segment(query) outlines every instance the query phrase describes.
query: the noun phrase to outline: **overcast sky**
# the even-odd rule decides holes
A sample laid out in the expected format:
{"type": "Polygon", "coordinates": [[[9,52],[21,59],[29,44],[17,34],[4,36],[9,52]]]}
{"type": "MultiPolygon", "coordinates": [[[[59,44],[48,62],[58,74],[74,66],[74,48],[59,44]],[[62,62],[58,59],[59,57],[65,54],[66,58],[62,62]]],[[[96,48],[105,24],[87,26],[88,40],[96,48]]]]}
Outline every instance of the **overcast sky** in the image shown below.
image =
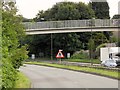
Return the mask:
{"type": "MultiPolygon", "coordinates": [[[[19,11],[20,14],[24,16],[23,17],[27,18],[31,19],[29,18],[34,18],[37,14],[39,10],[48,10],[46,9],[50,8],[55,4],[57,3],[55,2],[67,1],[78,2],[82,2],[87,3],[90,1],[88,0],[16,0],[17,7],[19,11]]],[[[118,3],[120,0],[107,0],[110,7],[110,15],[111,17],[116,14],[118,14],[118,3]]]]}

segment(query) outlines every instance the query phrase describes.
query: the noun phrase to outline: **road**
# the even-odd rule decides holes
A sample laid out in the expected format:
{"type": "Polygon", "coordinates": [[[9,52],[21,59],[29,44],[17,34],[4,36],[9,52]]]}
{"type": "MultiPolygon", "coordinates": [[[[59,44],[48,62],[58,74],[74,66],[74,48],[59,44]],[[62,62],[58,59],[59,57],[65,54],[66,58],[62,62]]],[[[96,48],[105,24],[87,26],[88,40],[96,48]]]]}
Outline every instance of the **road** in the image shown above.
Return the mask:
{"type": "Polygon", "coordinates": [[[32,88],[118,88],[118,80],[108,78],[100,76],[89,74],[84,73],[80,72],[73,71],[61,69],[49,67],[33,65],[24,64],[26,65],[24,67],[23,65],[20,69],[20,71],[24,73],[27,77],[28,76],[32,83],[32,88]]]}

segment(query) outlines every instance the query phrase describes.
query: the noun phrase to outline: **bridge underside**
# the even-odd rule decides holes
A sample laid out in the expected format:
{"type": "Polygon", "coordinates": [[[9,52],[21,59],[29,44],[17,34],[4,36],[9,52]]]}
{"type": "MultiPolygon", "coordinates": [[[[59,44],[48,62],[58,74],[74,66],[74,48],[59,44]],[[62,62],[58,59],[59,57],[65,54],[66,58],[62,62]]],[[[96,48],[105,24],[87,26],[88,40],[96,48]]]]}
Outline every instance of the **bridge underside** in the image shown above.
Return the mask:
{"type": "Polygon", "coordinates": [[[57,28],[53,28],[49,29],[51,28],[37,29],[32,29],[26,30],[26,34],[29,35],[41,34],[45,34],[58,33],[65,33],[78,32],[97,32],[110,31],[120,31],[120,27],[99,27],[95,28],[97,27],[94,27],[90,28],[59,28],[55,29],[57,28]]]}

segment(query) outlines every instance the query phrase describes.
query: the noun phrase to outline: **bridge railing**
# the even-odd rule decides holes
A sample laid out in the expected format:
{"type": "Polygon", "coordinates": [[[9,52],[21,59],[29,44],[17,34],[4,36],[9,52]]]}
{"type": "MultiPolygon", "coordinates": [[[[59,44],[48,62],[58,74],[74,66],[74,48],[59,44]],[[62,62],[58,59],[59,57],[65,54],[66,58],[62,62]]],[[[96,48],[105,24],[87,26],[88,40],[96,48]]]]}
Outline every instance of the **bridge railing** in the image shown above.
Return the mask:
{"type": "Polygon", "coordinates": [[[58,29],[73,28],[84,28],[99,27],[116,27],[120,26],[120,19],[91,19],[89,20],[72,20],[58,21],[51,21],[37,22],[26,22],[22,23],[24,24],[26,29],[29,30],[33,29],[32,30],[40,29],[38,30],[49,29],[58,29]]]}

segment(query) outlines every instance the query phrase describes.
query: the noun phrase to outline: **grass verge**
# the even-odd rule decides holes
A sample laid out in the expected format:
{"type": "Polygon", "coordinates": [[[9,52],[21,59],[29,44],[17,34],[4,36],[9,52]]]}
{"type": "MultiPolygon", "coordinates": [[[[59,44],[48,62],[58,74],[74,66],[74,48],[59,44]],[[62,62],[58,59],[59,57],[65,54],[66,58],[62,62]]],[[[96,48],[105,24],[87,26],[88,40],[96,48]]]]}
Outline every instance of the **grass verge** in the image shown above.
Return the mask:
{"type": "Polygon", "coordinates": [[[77,71],[88,73],[99,75],[108,77],[116,79],[120,79],[120,72],[111,70],[106,70],[102,69],[98,68],[100,69],[97,68],[89,67],[75,66],[68,65],[54,64],[39,62],[26,62],[26,64],[32,64],[46,66],[59,68],[72,70],[77,71]]]}
{"type": "Polygon", "coordinates": [[[94,64],[100,64],[102,62],[98,59],[90,59],[92,60],[88,59],[65,59],[65,61],[74,62],[78,62],[87,63],[91,63],[92,62],[94,64]]]}
{"type": "Polygon", "coordinates": [[[15,83],[15,87],[13,88],[30,88],[30,84],[31,84],[29,79],[22,73],[18,71],[18,73],[17,71],[18,77],[15,83]]]}
{"type": "MultiPolygon", "coordinates": [[[[91,63],[92,62],[94,64],[100,64],[102,62],[98,59],[90,59],[92,60],[88,59],[73,59],[69,58],[71,59],[62,59],[62,61],[75,62],[87,63],[91,63]]],[[[37,58],[33,61],[49,61],[51,59],[49,58],[37,58]]],[[[31,59],[26,60],[29,62],[30,60],[31,59]]],[[[58,59],[53,59],[56,61],[58,59]]],[[[32,62],[32,59],[31,60],[32,62]]]]}

